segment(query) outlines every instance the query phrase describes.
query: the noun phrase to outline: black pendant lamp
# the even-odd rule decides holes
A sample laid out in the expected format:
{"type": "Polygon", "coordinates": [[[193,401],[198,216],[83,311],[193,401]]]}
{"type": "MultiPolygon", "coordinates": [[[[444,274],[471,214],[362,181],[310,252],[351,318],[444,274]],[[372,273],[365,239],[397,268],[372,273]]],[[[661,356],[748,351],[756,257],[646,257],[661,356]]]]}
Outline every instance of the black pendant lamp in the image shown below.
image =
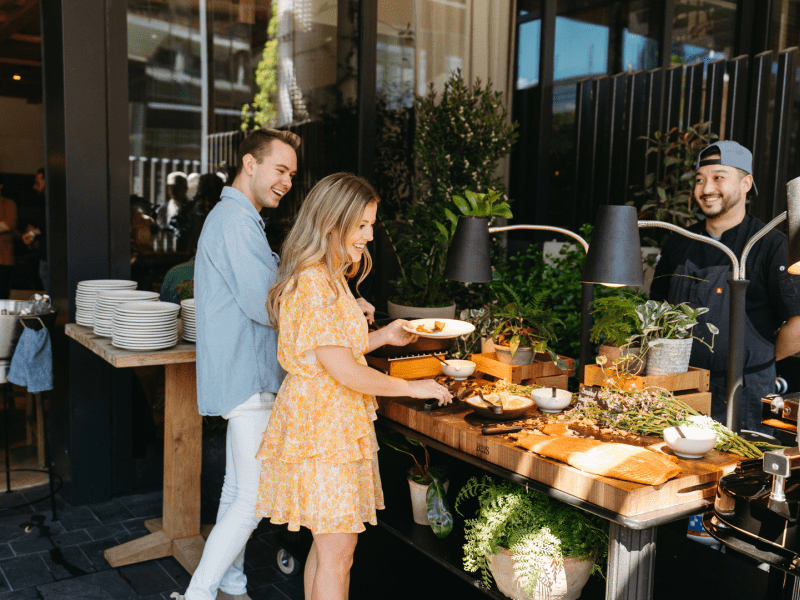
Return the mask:
{"type": "Polygon", "coordinates": [[[610,205],[602,205],[599,209],[587,255],[581,281],[585,283],[594,283],[612,286],[644,286],[641,257],[641,248],[638,230],[638,220],[636,208],[632,206],[610,205]]]}
{"type": "Polygon", "coordinates": [[[445,279],[467,282],[479,282],[483,283],[492,281],[492,276],[488,217],[478,217],[460,216],[453,239],[448,252],[444,275],[445,279]]]}

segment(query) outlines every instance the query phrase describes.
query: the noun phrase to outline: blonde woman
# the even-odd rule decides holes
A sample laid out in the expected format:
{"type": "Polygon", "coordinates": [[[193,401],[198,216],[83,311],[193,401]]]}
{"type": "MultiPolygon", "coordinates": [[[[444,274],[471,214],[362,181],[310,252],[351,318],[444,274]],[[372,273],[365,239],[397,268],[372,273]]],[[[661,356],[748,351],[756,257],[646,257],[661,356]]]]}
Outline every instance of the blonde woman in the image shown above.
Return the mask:
{"type": "Polygon", "coordinates": [[[375,395],[438,399],[440,405],[452,401],[448,389],[431,380],[409,381],[391,377],[368,367],[363,354],[383,345],[406,345],[418,337],[405,331],[400,320],[369,334],[366,319],[346,282],[360,273],[359,283],[369,271],[372,262],[365,244],[372,239],[378,201],[377,193],[367,181],[349,173],[338,173],[321,180],[308,195],[284,244],[278,277],[268,296],[267,312],[279,333],[278,359],[288,373],[280,390],[257,457],[263,461],[256,514],[296,531],[303,525],[312,531],[314,540],[305,566],[304,583],[306,600],[345,600],[348,594],[350,569],[358,533],[365,530],[364,523],[376,524],[376,509],[384,508],[377,461],[378,448],[373,425],[376,406],[375,395]]]}

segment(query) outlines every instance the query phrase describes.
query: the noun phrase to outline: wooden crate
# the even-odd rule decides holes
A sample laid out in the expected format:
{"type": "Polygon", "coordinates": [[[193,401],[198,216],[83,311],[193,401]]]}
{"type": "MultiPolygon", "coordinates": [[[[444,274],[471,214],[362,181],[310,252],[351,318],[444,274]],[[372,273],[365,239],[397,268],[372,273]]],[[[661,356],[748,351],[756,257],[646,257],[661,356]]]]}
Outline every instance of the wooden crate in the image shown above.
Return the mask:
{"type": "Polygon", "coordinates": [[[486,374],[503,379],[509,382],[519,384],[523,381],[565,374],[569,377],[575,373],[575,359],[561,356],[562,360],[568,365],[566,370],[559,369],[552,360],[542,358],[538,355],[532,364],[512,366],[499,361],[495,352],[490,353],[474,354],[469,358],[476,363],[476,370],[486,374]]]}
{"type": "MultiPolygon", "coordinates": [[[[429,378],[441,374],[441,362],[432,356],[413,357],[409,358],[389,360],[388,358],[378,357],[367,355],[366,358],[368,364],[374,368],[381,370],[394,377],[405,379],[410,379],[429,378]]],[[[444,359],[445,353],[436,353],[444,359]]]]}
{"type": "Polygon", "coordinates": [[[614,369],[604,369],[598,365],[587,365],[583,384],[605,386],[607,378],[611,377],[617,387],[626,391],[636,389],[641,390],[647,387],[659,387],[674,392],[708,392],[710,384],[710,371],[689,366],[689,371],[682,373],[665,375],[637,376],[626,374],[618,377],[614,369]]]}
{"type": "Polygon", "coordinates": [[[711,412],[712,395],[711,392],[694,392],[686,393],[676,392],[672,394],[679,400],[680,400],[701,414],[706,416],[710,416],[711,412]]]}
{"type": "Polygon", "coordinates": [[[523,381],[522,385],[535,385],[545,387],[554,387],[566,390],[568,389],[568,380],[569,376],[565,373],[561,373],[563,374],[546,376],[523,381]]]}

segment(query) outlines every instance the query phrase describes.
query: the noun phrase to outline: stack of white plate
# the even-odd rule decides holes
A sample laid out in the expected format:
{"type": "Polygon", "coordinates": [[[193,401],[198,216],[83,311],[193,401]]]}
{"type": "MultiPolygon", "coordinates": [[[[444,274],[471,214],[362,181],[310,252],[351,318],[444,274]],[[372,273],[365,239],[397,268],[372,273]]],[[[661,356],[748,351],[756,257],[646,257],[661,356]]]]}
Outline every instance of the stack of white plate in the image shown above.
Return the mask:
{"type": "Polygon", "coordinates": [[[88,280],[80,281],[77,286],[76,297],[76,323],[83,326],[93,327],[94,323],[95,304],[98,292],[106,290],[135,290],[138,282],[126,280],[102,279],[100,280],[88,280]]]}
{"type": "Polygon", "coordinates": [[[169,302],[147,301],[139,301],[120,304],[115,307],[112,325],[112,345],[119,348],[130,350],[157,350],[169,348],[175,345],[178,340],[178,331],[177,316],[180,306],[169,302]]]}
{"type": "Polygon", "coordinates": [[[194,299],[187,299],[182,301],[181,302],[181,313],[183,333],[182,334],[183,339],[190,342],[196,342],[196,331],[195,308],[194,299]]]}
{"type": "Polygon", "coordinates": [[[158,293],[154,292],[135,290],[104,290],[97,293],[94,316],[94,334],[104,337],[111,338],[113,333],[113,319],[115,307],[121,304],[136,301],[157,301],[159,297],[158,293]]]}

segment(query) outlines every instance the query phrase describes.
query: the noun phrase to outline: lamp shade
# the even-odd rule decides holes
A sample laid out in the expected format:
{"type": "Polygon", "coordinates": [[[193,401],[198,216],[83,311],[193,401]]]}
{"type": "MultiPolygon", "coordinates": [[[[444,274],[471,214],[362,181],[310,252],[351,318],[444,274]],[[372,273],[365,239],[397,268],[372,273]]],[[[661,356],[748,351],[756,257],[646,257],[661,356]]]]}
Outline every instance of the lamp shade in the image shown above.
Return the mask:
{"type": "Polygon", "coordinates": [[[787,209],[788,231],[788,255],[789,261],[788,272],[795,275],[800,275],[800,177],[791,180],[787,184],[787,209]]]}
{"type": "Polygon", "coordinates": [[[643,274],[636,208],[632,206],[604,205],[599,208],[583,272],[582,282],[621,286],[626,285],[643,286],[643,274]]]}
{"type": "Polygon", "coordinates": [[[492,279],[489,231],[487,217],[476,217],[460,216],[453,239],[448,252],[444,275],[448,279],[465,282],[488,282],[492,279]]]}

